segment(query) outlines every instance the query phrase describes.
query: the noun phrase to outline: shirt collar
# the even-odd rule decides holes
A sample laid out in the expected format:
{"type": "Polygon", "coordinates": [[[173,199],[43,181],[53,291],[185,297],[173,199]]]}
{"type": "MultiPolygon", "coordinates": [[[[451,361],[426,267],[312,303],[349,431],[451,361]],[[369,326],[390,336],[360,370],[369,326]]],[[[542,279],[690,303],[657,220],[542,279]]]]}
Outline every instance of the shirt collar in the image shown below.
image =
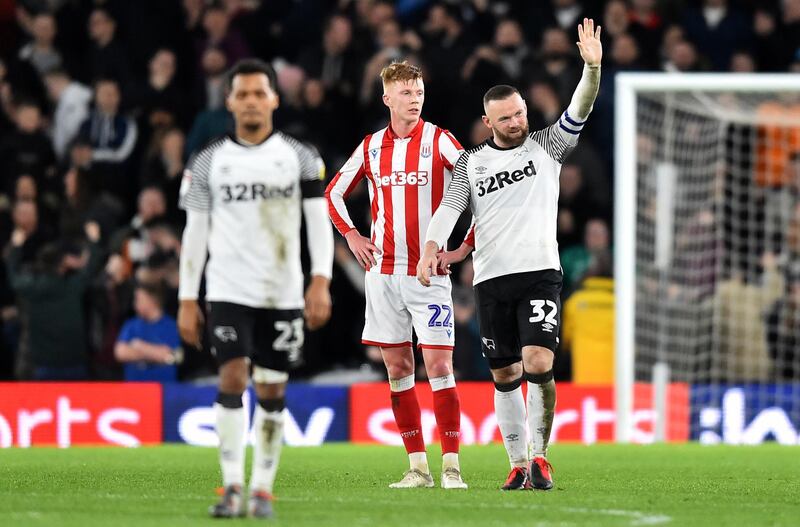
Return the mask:
{"type": "MultiPolygon", "coordinates": [[[[422,130],[424,125],[424,121],[420,118],[416,126],[412,129],[407,138],[413,138],[420,134],[422,130]]],[[[400,137],[396,134],[392,128],[390,123],[387,128],[387,133],[390,139],[405,139],[400,137]]]]}

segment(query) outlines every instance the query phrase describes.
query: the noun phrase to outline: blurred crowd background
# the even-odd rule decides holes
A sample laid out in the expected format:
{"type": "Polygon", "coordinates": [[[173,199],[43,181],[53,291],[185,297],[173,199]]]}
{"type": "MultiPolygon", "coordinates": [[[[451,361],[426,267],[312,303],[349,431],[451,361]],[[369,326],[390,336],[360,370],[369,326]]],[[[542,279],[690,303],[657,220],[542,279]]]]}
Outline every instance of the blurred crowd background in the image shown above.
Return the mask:
{"type": "MultiPolygon", "coordinates": [[[[603,79],[595,108],[578,147],[563,167],[559,208],[559,240],[565,276],[563,349],[558,362],[558,379],[599,382],[572,372],[570,356],[590,344],[595,362],[611,365],[613,330],[613,297],[611,221],[614,76],[618,71],[671,71],[800,72],[800,0],[627,0],[399,0],[224,0],[0,0],[0,238],[6,264],[0,273],[0,379],[202,379],[215,374],[211,354],[180,345],[174,323],[183,215],[176,205],[181,174],[191,153],[215,136],[231,131],[232,120],[224,106],[224,72],[239,59],[254,56],[271,62],[277,70],[281,105],[275,116],[276,127],[319,148],[331,178],[364,135],[386,125],[388,113],[382,102],[378,72],[393,60],[410,60],[424,69],[426,94],[423,118],[450,130],[466,148],[484,141],[490,133],[481,122],[481,95],[493,84],[516,85],[527,101],[532,130],[553,123],[568,103],[583,68],[575,44],[577,23],[588,15],[603,25],[603,79]]],[[[378,351],[360,345],[364,303],[363,273],[338,235],[333,282],[334,316],[326,328],[307,335],[305,359],[295,377],[346,380],[380,378],[383,374],[378,351]]],[[[471,285],[472,269],[469,260],[453,270],[456,335],[455,368],[460,379],[489,379],[480,348],[471,285]]],[[[348,204],[361,233],[369,232],[367,187],[352,194],[348,204]]],[[[457,247],[466,224],[450,242],[457,247]]]]}

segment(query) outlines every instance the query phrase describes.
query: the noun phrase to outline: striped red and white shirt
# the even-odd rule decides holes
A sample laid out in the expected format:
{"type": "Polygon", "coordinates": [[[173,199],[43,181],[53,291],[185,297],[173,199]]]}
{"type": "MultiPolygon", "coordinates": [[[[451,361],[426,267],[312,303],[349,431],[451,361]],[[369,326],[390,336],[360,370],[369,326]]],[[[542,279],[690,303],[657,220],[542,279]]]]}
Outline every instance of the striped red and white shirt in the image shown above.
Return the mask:
{"type": "Polygon", "coordinates": [[[421,119],[407,137],[399,138],[390,126],[366,136],[330,183],[326,190],[331,220],[338,231],[343,235],[355,228],[345,205],[345,199],[362,179],[367,179],[371,208],[371,240],[382,252],[375,256],[378,264],[369,271],[383,274],[416,275],[416,268],[425,240],[426,230],[433,214],[439,206],[452,177],[452,169],[464,149],[450,132],[421,119]]]}

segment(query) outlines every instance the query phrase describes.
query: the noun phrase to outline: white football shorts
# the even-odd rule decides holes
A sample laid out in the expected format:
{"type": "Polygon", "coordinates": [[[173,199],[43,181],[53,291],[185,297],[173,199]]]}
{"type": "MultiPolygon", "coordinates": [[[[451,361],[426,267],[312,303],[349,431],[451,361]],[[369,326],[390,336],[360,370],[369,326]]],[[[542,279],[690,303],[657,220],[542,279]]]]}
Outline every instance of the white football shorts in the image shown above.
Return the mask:
{"type": "Polygon", "coordinates": [[[401,275],[389,275],[372,272],[366,272],[365,283],[366,309],[362,343],[375,346],[386,347],[410,346],[412,342],[412,328],[416,332],[418,345],[435,349],[452,349],[454,344],[454,326],[451,290],[451,282],[449,276],[431,276],[431,287],[425,287],[419,283],[415,276],[401,275]]]}

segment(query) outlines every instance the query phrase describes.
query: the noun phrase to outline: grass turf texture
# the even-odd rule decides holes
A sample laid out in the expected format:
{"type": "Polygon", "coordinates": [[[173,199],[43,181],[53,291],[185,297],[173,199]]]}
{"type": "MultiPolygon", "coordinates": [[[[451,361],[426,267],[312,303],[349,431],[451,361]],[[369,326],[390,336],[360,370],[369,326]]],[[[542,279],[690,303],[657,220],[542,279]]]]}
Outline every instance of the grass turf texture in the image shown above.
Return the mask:
{"type": "MultiPolygon", "coordinates": [[[[524,491],[501,493],[498,489],[509,470],[502,445],[466,447],[462,450],[462,467],[469,491],[445,491],[438,488],[439,463],[437,446],[428,448],[437,489],[388,490],[387,484],[400,478],[406,462],[402,448],[344,445],[310,448],[284,448],[278,479],[275,525],[298,526],[501,526],[650,525],[755,526],[800,525],[800,449],[773,445],[754,447],[703,447],[698,445],[638,446],[602,445],[595,446],[555,445],[549,457],[555,468],[556,488],[548,493],[524,491]]],[[[64,450],[44,448],[0,450],[0,526],[187,526],[255,523],[255,520],[209,520],[206,508],[217,499],[212,490],[218,485],[217,450],[184,446],[163,446],[134,449],[104,448],[75,448],[64,450]]]]}

